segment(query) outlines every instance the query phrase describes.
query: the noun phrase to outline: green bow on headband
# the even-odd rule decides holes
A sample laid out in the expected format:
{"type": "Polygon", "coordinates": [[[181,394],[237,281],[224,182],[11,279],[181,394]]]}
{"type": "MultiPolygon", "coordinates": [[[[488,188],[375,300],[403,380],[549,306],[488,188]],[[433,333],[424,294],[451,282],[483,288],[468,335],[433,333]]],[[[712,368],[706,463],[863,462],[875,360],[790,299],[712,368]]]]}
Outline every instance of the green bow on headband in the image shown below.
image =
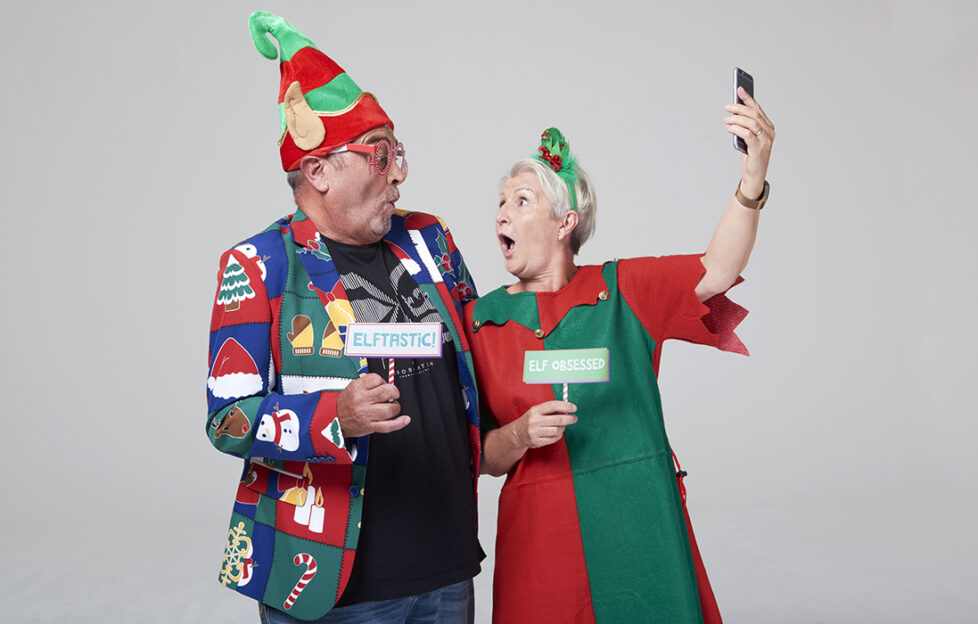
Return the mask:
{"type": "Polygon", "coordinates": [[[560,131],[554,126],[544,131],[541,137],[541,143],[538,149],[538,153],[533,156],[537,160],[550,167],[566,184],[568,191],[572,210],[576,213],[578,208],[575,187],[578,177],[576,165],[577,159],[570,151],[568,142],[560,131]]]}

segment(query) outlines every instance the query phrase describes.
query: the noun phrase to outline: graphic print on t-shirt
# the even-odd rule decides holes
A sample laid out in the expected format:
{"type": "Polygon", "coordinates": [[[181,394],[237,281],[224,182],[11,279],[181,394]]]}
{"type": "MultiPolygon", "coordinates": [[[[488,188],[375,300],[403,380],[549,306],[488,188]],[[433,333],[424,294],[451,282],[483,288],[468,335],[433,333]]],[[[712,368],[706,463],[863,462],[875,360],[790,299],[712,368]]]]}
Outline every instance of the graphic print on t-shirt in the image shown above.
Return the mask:
{"type": "MultiPolygon", "coordinates": [[[[368,323],[442,323],[437,311],[401,264],[397,263],[392,267],[388,276],[389,283],[388,288],[380,287],[359,273],[354,272],[342,273],[341,279],[359,322],[368,323]],[[389,289],[396,287],[396,294],[392,297],[389,289]]],[[[443,343],[450,340],[450,335],[443,325],[442,334],[443,343]]]]}

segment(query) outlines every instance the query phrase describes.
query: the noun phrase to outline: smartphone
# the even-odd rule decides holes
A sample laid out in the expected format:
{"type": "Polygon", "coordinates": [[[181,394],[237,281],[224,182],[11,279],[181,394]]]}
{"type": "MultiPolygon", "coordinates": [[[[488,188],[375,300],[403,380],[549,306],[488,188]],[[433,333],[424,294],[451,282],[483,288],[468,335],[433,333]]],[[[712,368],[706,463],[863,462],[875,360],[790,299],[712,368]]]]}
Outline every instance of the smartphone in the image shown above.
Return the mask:
{"type": "MultiPolygon", "coordinates": [[[[733,95],[734,99],[737,104],[744,104],[743,100],[737,95],[738,87],[743,87],[748,94],[752,97],[754,96],[754,82],[753,78],[750,74],[738,67],[734,67],[733,95]]],[[[733,142],[734,148],[746,154],[748,150],[745,141],[737,136],[733,136],[733,142]]]]}

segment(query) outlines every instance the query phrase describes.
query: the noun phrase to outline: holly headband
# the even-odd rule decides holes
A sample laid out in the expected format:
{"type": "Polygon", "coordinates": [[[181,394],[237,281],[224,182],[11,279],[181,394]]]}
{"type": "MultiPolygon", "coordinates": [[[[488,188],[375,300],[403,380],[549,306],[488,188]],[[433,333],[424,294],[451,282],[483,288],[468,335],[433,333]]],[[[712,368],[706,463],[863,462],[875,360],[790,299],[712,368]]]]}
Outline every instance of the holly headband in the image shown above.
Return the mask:
{"type": "Polygon", "coordinates": [[[537,160],[548,166],[563,180],[567,187],[570,199],[571,209],[576,213],[578,209],[575,185],[579,177],[576,166],[576,157],[570,152],[568,142],[560,131],[554,126],[544,131],[541,137],[541,143],[538,149],[538,153],[533,156],[537,160]]]}

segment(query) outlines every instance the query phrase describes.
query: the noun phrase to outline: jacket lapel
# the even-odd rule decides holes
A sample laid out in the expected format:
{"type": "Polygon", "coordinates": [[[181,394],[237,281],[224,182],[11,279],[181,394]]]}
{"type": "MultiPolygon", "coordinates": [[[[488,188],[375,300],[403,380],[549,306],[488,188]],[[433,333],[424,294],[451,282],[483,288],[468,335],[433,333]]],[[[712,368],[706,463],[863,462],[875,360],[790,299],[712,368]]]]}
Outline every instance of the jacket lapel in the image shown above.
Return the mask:
{"type": "MultiPolygon", "coordinates": [[[[330,253],[312,222],[298,208],[289,225],[294,243],[299,247],[297,255],[310,279],[309,287],[316,292],[330,320],[330,324],[339,332],[341,342],[345,345],[347,325],[356,321],[355,314],[330,253]]],[[[362,377],[368,373],[366,358],[351,358],[358,370],[358,375],[362,377]]]]}

